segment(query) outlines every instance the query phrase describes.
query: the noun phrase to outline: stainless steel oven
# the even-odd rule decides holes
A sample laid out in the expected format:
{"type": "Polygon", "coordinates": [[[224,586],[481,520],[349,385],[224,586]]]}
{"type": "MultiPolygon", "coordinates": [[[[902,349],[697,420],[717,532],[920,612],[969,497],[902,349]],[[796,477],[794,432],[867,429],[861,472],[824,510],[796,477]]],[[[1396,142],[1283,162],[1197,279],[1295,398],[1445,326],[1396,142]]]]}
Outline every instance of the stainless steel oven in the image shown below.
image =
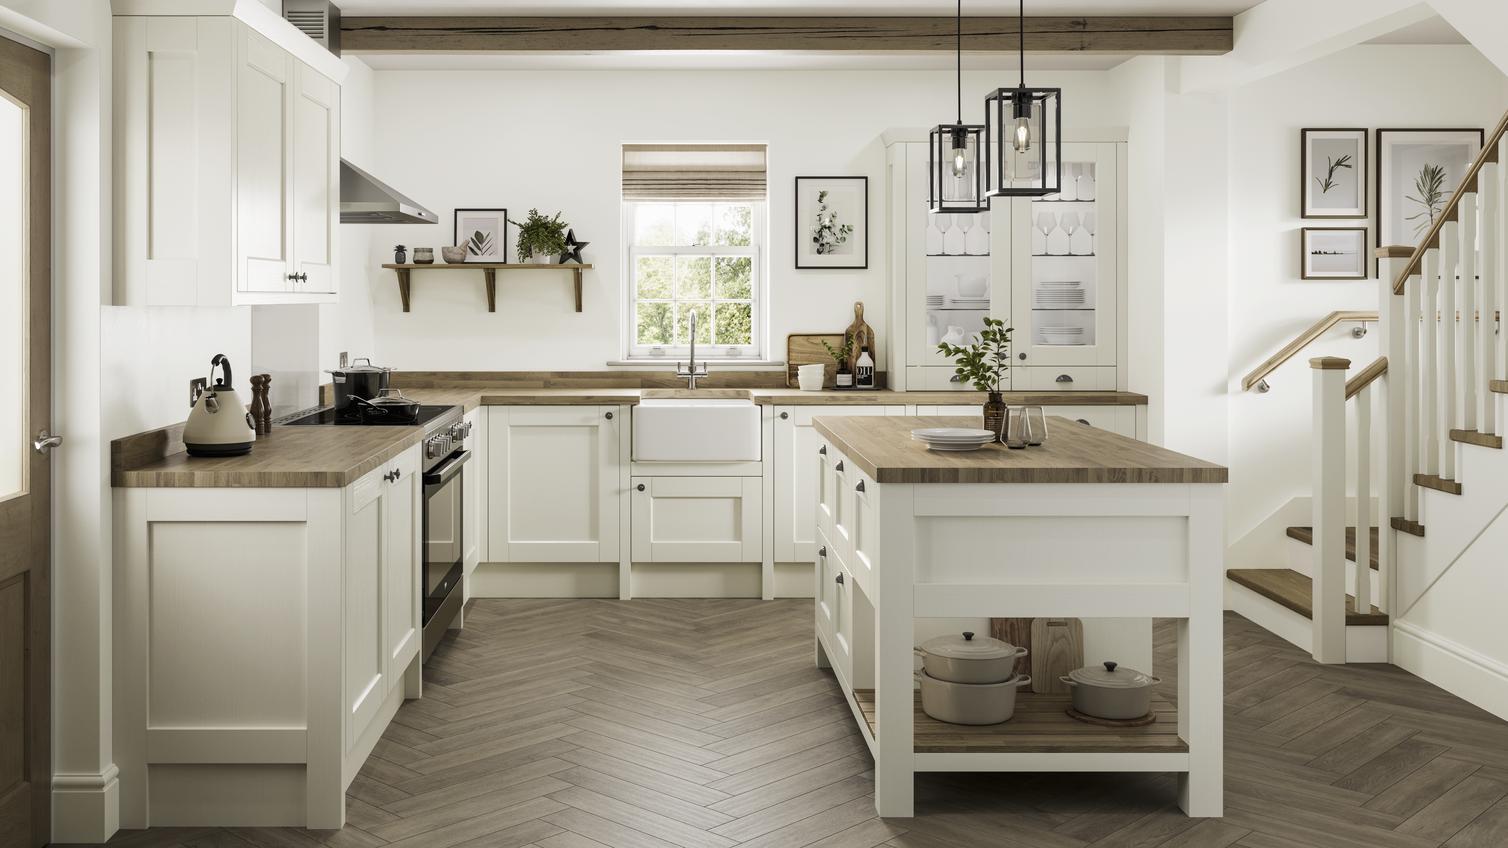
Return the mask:
{"type": "Polygon", "coordinates": [[[462,582],[465,554],[464,488],[466,484],[466,466],[472,454],[465,447],[471,426],[461,420],[425,438],[424,446],[423,501],[422,514],[423,654],[426,661],[459,613],[463,599],[462,582]]]}

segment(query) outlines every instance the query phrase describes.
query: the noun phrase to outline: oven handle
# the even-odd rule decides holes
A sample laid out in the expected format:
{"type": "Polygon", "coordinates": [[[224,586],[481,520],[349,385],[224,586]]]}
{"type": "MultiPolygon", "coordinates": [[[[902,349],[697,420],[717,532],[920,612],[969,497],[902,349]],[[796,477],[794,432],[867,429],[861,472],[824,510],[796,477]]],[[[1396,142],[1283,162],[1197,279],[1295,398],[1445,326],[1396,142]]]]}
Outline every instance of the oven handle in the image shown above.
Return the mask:
{"type": "Polygon", "coordinates": [[[471,457],[471,451],[463,450],[442,465],[425,473],[422,478],[425,485],[441,485],[448,482],[460,472],[461,468],[471,457]]]}

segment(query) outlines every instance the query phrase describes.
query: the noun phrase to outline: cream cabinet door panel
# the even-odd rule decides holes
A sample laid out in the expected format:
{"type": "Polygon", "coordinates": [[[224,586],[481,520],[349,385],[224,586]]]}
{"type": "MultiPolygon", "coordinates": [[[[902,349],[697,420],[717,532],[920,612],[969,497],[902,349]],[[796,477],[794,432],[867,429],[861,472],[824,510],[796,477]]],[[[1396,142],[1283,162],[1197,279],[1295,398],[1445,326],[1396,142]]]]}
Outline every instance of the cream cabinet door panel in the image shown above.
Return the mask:
{"type": "Polygon", "coordinates": [[[616,407],[571,406],[555,407],[496,407],[488,411],[488,549],[491,562],[618,562],[620,514],[620,429],[624,417],[616,407]]]}
{"type": "Polygon", "coordinates": [[[293,272],[298,278],[293,284],[294,291],[333,293],[338,290],[333,258],[337,252],[340,138],[340,89],[336,84],[301,62],[295,62],[296,95],[293,99],[293,176],[291,193],[293,228],[293,272]]]}
{"type": "Polygon", "coordinates": [[[384,643],[392,672],[389,685],[396,685],[401,671],[417,653],[420,647],[422,590],[420,573],[422,529],[422,476],[420,472],[419,447],[408,450],[389,466],[399,477],[388,483],[384,499],[384,541],[383,562],[385,597],[384,643]]]}
{"type": "Polygon", "coordinates": [[[762,555],[762,479],[757,477],[636,477],[631,479],[632,501],[632,559],[637,562],[760,562],[762,555]]]}
{"type": "Polygon", "coordinates": [[[793,406],[778,408],[774,436],[775,463],[773,467],[774,501],[774,560],[778,562],[804,562],[812,560],[816,545],[818,465],[815,459],[820,440],[811,426],[812,419],[819,416],[867,416],[904,415],[904,406],[793,406]]]}
{"type": "Polygon", "coordinates": [[[292,111],[293,58],[271,41],[247,27],[238,27],[236,102],[236,219],[238,282],[240,292],[280,292],[292,289],[289,276],[291,229],[288,195],[292,137],[288,124],[292,111]]]}
{"type": "Polygon", "coordinates": [[[382,556],[388,533],[387,483],[382,479],[384,469],[371,472],[346,489],[345,566],[343,576],[345,655],[344,706],[351,719],[343,742],[348,751],[370,724],[389,690],[388,661],[383,648],[383,631],[387,586],[384,577],[382,556]]]}

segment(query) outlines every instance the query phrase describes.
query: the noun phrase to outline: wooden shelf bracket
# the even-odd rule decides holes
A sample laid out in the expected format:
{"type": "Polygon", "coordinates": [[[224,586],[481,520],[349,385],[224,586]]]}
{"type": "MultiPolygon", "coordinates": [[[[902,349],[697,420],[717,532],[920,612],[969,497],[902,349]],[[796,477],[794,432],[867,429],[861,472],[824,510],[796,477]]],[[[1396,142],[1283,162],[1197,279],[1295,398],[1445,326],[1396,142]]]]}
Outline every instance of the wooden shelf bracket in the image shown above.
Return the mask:
{"type": "Polygon", "coordinates": [[[496,275],[498,270],[537,271],[568,271],[572,274],[575,311],[579,313],[583,311],[583,272],[594,267],[590,264],[572,264],[558,265],[506,263],[404,264],[386,263],[381,267],[393,270],[397,276],[402,304],[402,312],[411,312],[411,272],[416,269],[443,271],[481,270],[484,275],[488,312],[496,312],[496,275]]]}

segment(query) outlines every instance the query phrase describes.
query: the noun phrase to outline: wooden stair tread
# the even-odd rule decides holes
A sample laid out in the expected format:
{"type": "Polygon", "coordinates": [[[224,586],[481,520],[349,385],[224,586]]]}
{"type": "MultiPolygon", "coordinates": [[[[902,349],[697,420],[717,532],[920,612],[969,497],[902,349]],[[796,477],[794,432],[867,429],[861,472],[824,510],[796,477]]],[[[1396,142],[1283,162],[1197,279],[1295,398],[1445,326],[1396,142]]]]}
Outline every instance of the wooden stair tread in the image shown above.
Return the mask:
{"type": "MultiPolygon", "coordinates": [[[[1309,577],[1290,569],[1230,569],[1226,572],[1229,580],[1312,620],[1312,582],[1309,577]]],[[[1389,617],[1373,605],[1369,614],[1355,612],[1355,597],[1348,594],[1346,620],[1347,626],[1380,626],[1388,624],[1389,617]]]]}
{"type": "MultiPolygon", "coordinates": [[[[1313,545],[1313,528],[1309,526],[1295,526],[1287,528],[1287,536],[1308,545],[1313,545]]],[[[1371,546],[1369,554],[1371,569],[1379,569],[1379,547],[1380,541],[1378,528],[1374,527],[1370,529],[1371,546]]],[[[1347,560],[1356,562],[1356,527],[1347,527],[1345,537],[1345,553],[1347,560]]]]}
{"type": "Polygon", "coordinates": [[[1463,490],[1460,482],[1445,479],[1437,475],[1414,474],[1414,483],[1420,486],[1454,495],[1461,495],[1463,490]]]}
{"type": "Polygon", "coordinates": [[[1408,520],[1401,517],[1392,517],[1390,522],[1393,529],[1423,538],[1425,535],[1425,527],[1420,523],[1408,520]]]}
{"type": "Polygon", "coordinates": [[[1503,448],[1503,441],[1502,437],[1473,430],[1452,429],[1449,436],[1453,441],[1485,447],[1499,449],[1503,448]]]}
{"type": "Polygon", "coordinates": [[[1508,393],[1508,380],[1491,380],[1489,383],[1489,387],[1492,392],[1501,393],[1508,393]]]}

